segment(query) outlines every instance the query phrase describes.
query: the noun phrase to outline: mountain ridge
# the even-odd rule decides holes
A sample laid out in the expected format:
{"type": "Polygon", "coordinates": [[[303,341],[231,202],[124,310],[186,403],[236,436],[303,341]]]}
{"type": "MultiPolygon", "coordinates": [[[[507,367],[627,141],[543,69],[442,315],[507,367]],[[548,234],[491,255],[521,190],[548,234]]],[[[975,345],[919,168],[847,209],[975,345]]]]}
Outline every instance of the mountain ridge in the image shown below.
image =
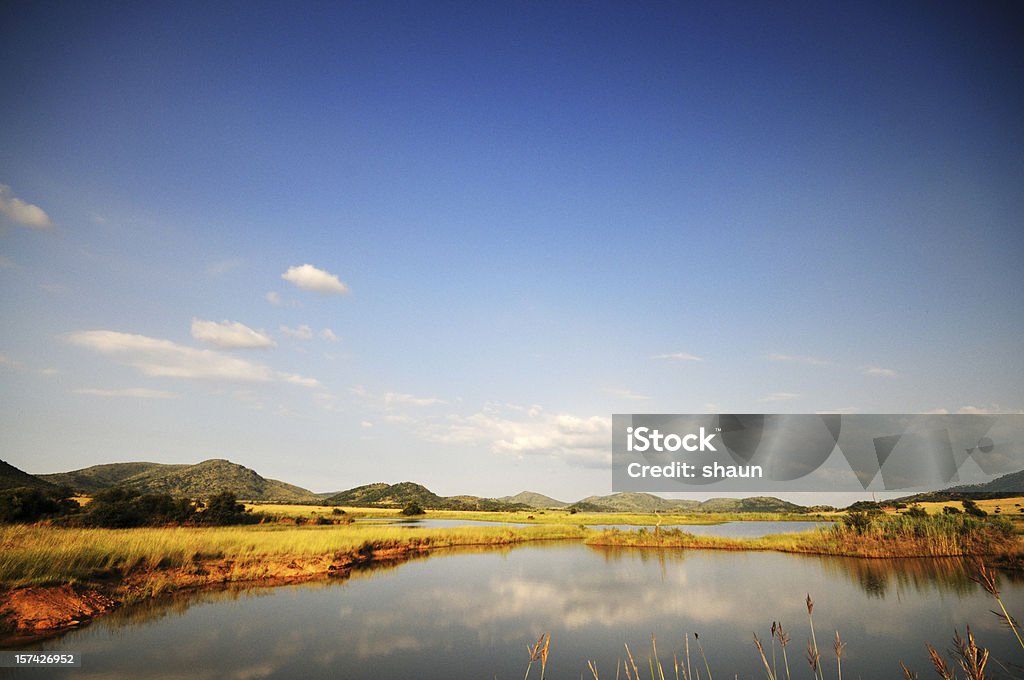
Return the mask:
{"type": "Polygon", "coordinates": [[[194,464],[168,464],[137,462],[103,464],[64,473],[38,475],[45,481],[60,485],[66,485],[89,495],[118,485],[145,493],[156,493],[195,498],[205,498],[221,491],[232,491],[239,499],[260,501],[303,502],[317,502],[321,499],[309,490],[283,482],[263,477],[251,469],[224,459],[210,459],[194,464]]]}

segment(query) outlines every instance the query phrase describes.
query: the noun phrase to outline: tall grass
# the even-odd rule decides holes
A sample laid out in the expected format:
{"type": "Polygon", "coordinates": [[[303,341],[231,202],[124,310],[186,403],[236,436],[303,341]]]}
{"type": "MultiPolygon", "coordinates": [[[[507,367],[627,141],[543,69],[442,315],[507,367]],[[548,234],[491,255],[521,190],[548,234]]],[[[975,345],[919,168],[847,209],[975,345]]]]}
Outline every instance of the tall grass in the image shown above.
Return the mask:
{"type": "Polygon", "coordinates": [[[239,570],[249,567],[255,569],[268,557],[343,559],[347,557],[364,557],[391,550],[423,550],[450,546],[501,545],[531,541],[582,537],[583,531],[576,527],[470,527],[412,530],[398,527],[360,526],[289,527],[263,525],[259,526],[197,528],[75,529],[39,526],[0,526],[0,587],[10,588],[31,585],[56,585],[124,576],[137,572],[196,567],[209,560],[231,560],[239,570]]]}
{"type": "Polygon", "coordinates": [[[744,539],[693,535],[679,529],[662,529],[653,532],[644,530],[627,532],[608,530],[587,539],[586,544],[598,546],[651,547],[674,547],[731,550],[770,550],[788,552],[867,557],[923,557],[999,555],[1019,560],[1024,553],[1024,545],[1008,522],[998,519],[985,520],[963,515],[935,515],[923,517],[911,517],[904,515],[880,515],[863,524],[856,525],[841,523],[815,531],[744,539]]]}

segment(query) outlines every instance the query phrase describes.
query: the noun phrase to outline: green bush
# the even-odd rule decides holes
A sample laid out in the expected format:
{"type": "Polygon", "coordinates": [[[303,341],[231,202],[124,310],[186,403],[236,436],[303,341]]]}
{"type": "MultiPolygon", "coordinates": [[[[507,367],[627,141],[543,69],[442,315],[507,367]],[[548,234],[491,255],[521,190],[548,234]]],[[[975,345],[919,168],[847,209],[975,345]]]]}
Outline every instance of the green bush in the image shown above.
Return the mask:
{"type": "Polygon", "coordinates": [[[405,516],[411,516],[424,515],[425,512],[421,506],[414,501],[409,503],[401,510],[401,514],[405,516]]]}

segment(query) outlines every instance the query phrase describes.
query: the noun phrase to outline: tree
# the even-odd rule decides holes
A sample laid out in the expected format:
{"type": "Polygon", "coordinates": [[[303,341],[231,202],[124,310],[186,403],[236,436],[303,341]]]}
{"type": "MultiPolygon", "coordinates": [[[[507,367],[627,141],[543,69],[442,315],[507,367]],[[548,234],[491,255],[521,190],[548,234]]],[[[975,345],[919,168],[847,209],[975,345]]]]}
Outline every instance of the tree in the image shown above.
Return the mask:
{"type": "Polygon", "coordinates": [[[248,519],[246,515],[244,505],[237,502],[236,494],[229,491],[223,491],[209,498],[205,511],[202,514],[201,522],[209,524],[220,525],[237,524],[242,523],[248,519]]]}
{"type": "Polygon", "coordinates": [[[985,510],[981,509],[973,499],[963,499],[961,502],[964,508],[964,512],[969,515],[976,517],[985,517],[989,514],[985,510]]]}
{"type": "Polygon", "coordinates": [[[417,502],[413,501],[409,503],[402,509],[401,514],[405,516],[411,516],[424,515],[425,512],[421,506],[417,502]]]}

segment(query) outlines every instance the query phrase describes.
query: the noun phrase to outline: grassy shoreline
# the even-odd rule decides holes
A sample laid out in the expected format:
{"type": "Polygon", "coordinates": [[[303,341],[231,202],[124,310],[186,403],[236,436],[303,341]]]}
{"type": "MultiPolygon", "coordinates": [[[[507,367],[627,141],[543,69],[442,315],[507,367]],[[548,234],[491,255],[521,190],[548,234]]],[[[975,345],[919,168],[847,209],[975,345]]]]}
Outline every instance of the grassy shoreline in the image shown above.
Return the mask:
{"type": "Polygon", "coordinates": [[[653,548],[771,551],[869,558],[984,556],[1003,566],[1020,569],[1024,564],[1024,541],[1007,521],[985,521],[959,516],[880,516],[867,526],[855,527],[839,523],[827,529],[754,538],[701,537],[667,525],[632,531],[608,530],[599,532],[579,524],[538,523],[530,526],[503,525],[413,529],[361,523],[318,526],[275,523],[227,527],[174,527],[121,529],[69,528],[41,525],[0,526],[0,628],[52,632],[79,623],[123,604],[184,590],[248,582],[269,585],[346,575],[356,566],[376,561],[405,559],[437,549],[474,546],[486,549],[537,541],[574,540],[596,547],[653,548]]]}

